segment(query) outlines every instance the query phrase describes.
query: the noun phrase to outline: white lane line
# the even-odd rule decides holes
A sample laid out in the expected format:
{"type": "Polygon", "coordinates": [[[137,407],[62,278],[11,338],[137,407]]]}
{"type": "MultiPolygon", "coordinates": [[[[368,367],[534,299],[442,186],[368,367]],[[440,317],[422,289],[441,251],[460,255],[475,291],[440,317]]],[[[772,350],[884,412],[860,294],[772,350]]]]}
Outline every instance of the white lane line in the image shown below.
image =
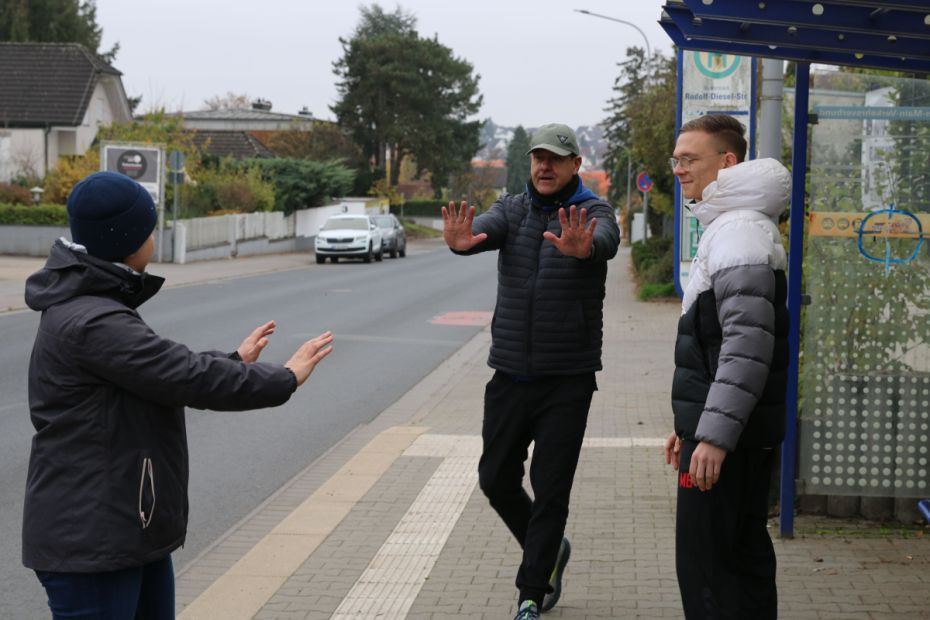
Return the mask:
{"type": "MultiPolygon", "coordinates": [[[[450,346],[460,347],[462,343],[454,340],[421,338],[407,338],[369,335],[363,335],[343,334],[336,332],[334,336],[336,343],[343,342],[382,343],[407,345],[450,346]]],[[[296,339],[301,339],[315,337],[319,332],[294,333],[290,337],[296,339]]]]}

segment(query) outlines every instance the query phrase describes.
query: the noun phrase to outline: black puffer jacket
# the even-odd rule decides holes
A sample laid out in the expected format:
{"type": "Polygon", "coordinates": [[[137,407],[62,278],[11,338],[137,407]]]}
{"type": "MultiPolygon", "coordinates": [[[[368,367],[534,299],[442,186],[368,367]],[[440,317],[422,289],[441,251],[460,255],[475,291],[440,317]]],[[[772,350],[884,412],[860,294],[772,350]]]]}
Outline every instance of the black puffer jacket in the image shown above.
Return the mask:
{"type": "Polygon", "coordinates": [[[23,564],[32,569],[65,572],[98,572],[138,566],[164,557],[184,543],[188,512],[188,454],[183,407],[238,410],[275,406],[287,401],[297,384],[293,374],[282,366],[241,362],[235,354],[197,353],[155,334],[134,310],[158,291],[163,280],[147,274],[139,275],[66,247],[61,241],[55,243],[45,268],[28,278],[25,298],[30,307],[43,312],[29,366],[29,402],[35,433],[30,458],[23,518],[23,564]]]}
{"type": "Polygon", "coordinates": [[[776,222],[790,197],[790,175],[778,161],[761,158],[721,170],[717,178],[703,192],[702,200],[690,208],[705,228],[690,271],[678,328],[672,396],[676,434],[690,440],[705,441],[728,451],[744,447],[773,447],[782,441],[785,428],[785,396],[788,360],[788,329],[786,259],[776,222]]]}
{"type": "Polygon", "coordinates": [[[489,238],[465,254],[498,249],[498,296],[492,324],[492,344],[488,363],[493,368],[515,376],[573,375],[601,370],[603,303],[608,260],[615,256],[619,243],[619,232],[612,207],[579,185],[579,192],[565,203],[587,209],[588,216],[597,218],[594,258],[583,260],[565,256],[543,237],[545,230],[561,236],[561,227],[557,210],[546,211],[533,204],[528,194],[504,195],[485,213],[474,219],[473,234],[487,233],[489,238]]]}

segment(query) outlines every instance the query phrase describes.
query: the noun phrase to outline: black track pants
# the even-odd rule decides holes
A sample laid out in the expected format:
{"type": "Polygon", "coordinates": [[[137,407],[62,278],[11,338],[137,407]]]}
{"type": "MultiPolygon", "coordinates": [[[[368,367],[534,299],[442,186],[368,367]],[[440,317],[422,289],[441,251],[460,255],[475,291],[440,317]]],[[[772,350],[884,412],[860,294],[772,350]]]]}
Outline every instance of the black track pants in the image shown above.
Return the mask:
{"type": "Polygon", "coordinates": [[[728,454],[723,463],[719,482],[709,491],[700,491],[696,485],[692,486],[688,474],[691,456],[698,444],[690,441],[683,441],[679,471],[676,534],[676,566],[685,615],[688,620],[713,619],[737,619],[768,620],[777,618],[776,559],[771,539],[766,528],[769,487],[774,456],[773,450],[739,448],[728,454]]]}
{"type": "Polygon", "coordinates": [[[504,373],[496,372],[486,388],[483,428],[483,452],[479,464],[480,486],[494,508],[523,547],[523,556],[516,580],[521,600],[529,598],[541,603],[543,595],[549,591],[548,580],[554,565],[568,516],[570,494],[582,443],[593,392],[597,389],[594,374],[552,377],[528,382],[515,381],[504,373]],[[531,500],[523,488],[524,465],[530,441],[534,442],[534,454],[530,469],[530,480],[535,499],[531,500]]]}

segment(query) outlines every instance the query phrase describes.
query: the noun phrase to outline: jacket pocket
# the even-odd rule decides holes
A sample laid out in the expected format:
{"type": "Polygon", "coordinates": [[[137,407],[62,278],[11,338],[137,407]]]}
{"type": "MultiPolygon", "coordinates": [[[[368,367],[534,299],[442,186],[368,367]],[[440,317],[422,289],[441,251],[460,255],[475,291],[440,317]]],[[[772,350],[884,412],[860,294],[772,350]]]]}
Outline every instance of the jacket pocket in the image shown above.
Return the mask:
{"type": "Polygon", "coordinates": [[[148,528],[152,521],[154,514],[156,502],[156,490],[154,478],[154,470],[152,459],[148,457],[143,457],[138,492],[138,514],[141,524],[143,530],[148,528]]]}

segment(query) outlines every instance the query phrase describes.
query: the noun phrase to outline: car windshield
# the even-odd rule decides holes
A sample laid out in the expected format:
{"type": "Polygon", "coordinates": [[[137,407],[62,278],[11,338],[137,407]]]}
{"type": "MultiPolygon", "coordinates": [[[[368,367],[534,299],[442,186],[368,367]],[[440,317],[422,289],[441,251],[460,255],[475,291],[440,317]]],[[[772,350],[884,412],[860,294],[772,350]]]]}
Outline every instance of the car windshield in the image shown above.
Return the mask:
{"type": "Polygon", "coordinates": [[[375,223],[381,228],[393,228],[394,225],[393,218],[389,216],[376,216],[372,218],[375,223]]]}
{"type": "Polygon", "coordinates": [[[360,218],[333,218],[326,221],[321,230],[336,230],[340,229],[359,230],[368,230],[368,220],[365,218],[358,217],[360,218]]]}

